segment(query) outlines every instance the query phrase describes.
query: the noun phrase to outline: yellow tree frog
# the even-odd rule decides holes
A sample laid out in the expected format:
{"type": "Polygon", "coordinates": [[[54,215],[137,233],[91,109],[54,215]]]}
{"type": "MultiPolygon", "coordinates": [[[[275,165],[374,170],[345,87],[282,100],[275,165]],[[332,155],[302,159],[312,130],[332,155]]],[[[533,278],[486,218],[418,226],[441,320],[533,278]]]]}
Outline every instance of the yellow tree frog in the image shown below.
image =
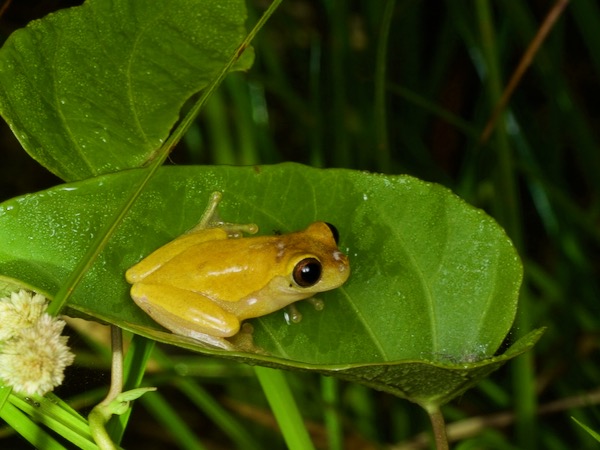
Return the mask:
{"type": "Polygon", "coordinates": [[[302,231],[279,235],[242,237],[242,232],[253,233],[258,230],[257,225],[240,225],[226,224],[216,219],[216,209],[221,197],[220,193],[215,193],[200,223],[191,230],[155,251],[126,272],[126,280],[132,285],[131,295],[136,304],[157,322],[176,334],[187,336],[223,349],[236,349],[228,339],[239,333],[242,320],[263,316],[318,293],[337,288],[348,279],[350,272],[348,258],[338,249],[336,228],[324,222],[315,222],[302,231]]]}

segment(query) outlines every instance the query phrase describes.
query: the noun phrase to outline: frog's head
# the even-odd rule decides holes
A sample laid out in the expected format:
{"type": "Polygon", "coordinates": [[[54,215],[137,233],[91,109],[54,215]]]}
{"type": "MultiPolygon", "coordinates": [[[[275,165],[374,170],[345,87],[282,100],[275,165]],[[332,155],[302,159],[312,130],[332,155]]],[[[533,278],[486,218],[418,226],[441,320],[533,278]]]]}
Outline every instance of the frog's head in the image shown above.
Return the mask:
{"type": "Polygon", "coordinates": [[[347,256],[338,249],[338,231],[334,226],[325,222],[315,222],[303,231],[290,234],[290,238],[286,244],[286,291],[296,293],[299,298],[306,298],[316,293],[327,291],[338,287],[345,283],[350,274],[350,266],[347,256]]]}

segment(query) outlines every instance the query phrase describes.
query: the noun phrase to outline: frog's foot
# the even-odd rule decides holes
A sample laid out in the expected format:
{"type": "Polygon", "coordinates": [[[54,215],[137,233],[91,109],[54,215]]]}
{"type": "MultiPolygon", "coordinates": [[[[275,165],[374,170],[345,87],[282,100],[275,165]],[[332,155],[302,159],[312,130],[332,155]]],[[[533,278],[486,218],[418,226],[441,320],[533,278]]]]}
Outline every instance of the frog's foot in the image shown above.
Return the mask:
{"type": "Polygon", "coordinates": [[[238,351],[268,355],[269,353],[265,350],[255,345],[253,337],[254,327],[249,323],[243,323],[239,332],[235,335],[228,339],[228,343],[233,346],[233,350],[238,351]]]}
{"type": "Polygon", "coordinates": [[[269,353],[254,343],[253,336],[253,326],[248,323],[244,323],[238,333],[229,338],[225,338],[217,337],[206,334],[193,331],[189,331],[186,335],[191,338],[203,344],[222,350],[268,355],[269,353]]]}
{"type": "Polygon", "coordinates": [[[313,297],[305,299],[305,301],[306,301],[312,305],[316,311],[321,311],[324,309],[325,305],[323,301],[317,298],[313,297]]]}
{"type": "Polygon", "coordinates": [[[302,314],[300,312],[297,308],[295,304],[289,304],[291,305],[287,305],[284,309],[284,317],[286,321],[287,324],[297,323],[301,322],[302,318],[302,314]]]}
{"type": "Polygon", "coordinates": [[[223,229],[226,231],[229,238],[241,238],[244,234],[254,234],[258,232],[258,225],[252,223],[248,224],[239,224],[224,222],[219,222],[212,226],[223,229]]]}
{"type": "Polygon", "coordinates": [[[231,351],[235,351],[236,349],[234,345],[226,339],[209,335],[210,334],[201,333],[191,330],[185,335],[195,340],[208,345],[219,349],[231,351]]]}
{"type": "Polygon", "coordinates": [[[200,230],[204,230],[210,228],[220,228],[226,231],[229,238],[237,238],[242,237],[244,233],[249,234],[255,234],[258,230],[258,226],[255,224],[238,224],[225,222],[219,217],[218,206],[222,199],[222,192],[213,192],[209,200],[209,203],[198,224],[186,233],[192,233],[200,230]]]}
{"type": "MultiPolygon", "coordinates": [[[[303,317],[301,312],[299,311],[294,303],[293,303],[284,307],[284,318],[288,324],[297,323],[301,322],[303,317]]],[[[316,311],[322,311],[324,308],[324,302],[321,300],[314,297],[311,297],[304,300],[311,304],[312,304],[316,311]]]]}

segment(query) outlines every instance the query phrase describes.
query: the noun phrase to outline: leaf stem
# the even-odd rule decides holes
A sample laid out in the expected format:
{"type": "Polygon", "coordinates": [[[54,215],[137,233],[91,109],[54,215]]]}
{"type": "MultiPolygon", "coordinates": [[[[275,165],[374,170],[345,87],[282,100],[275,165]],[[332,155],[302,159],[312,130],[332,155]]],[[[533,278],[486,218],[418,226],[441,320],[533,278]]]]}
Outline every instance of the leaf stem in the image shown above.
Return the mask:
{"type": "Polygon", "coordinates": [[[105,425],[112,415],[108,407],[122,392],[123,384],[123,356],[122,331],[118,326],[111,325],[112,366],[111,367],[111,385],[106,397],[97,405],[92,410],[89,416],[90,431],[99,448],[103,450],[111,450],[117,448],[107,431],[105,425]]]}
{"type": "Polygon", "coordinates": [[[427,409],[432,426],[436,448],[438,450],[448,450],[449,446],[446,431],[445,421],[442,413],[439,407],[436,407],[432,409],[427,409]]]}

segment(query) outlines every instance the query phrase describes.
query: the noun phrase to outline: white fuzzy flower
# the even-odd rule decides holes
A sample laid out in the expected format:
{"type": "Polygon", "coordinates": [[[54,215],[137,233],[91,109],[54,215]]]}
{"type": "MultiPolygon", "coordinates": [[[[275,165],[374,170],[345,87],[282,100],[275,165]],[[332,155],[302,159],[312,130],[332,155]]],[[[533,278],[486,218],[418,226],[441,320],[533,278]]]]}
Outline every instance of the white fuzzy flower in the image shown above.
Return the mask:
{"type": "Polygon", "coordinates": [[[10,338],[21,330],[29,327],[39,320],[42,315],[46,311],[47,303],[45,297],[39,294],[33,294],[25,290],[11,293],[10,298],[0,298],[0,341],[4,341],[10,338]]]}
{"type": "Polygon", "coordinates": [[[3,329],[2,336],[6,336],[0,343],[0,378],[4,384],[12,387],[15,391],[28,395],[38,394],[43,395],[62,383],[64,376],[64,369],[73,362],[74,356],[66,345],[67,337],[60,335],[66,323],[61,320],[44,313],[46,306],[44,297],[23,291],[11,295],[11,300],[5,299],[0,300],[0,328],[4,327],[8,321],[10,326],[3,329]],[[40,298],[44,301],[43,306],[40,302],[40,298]]]}

